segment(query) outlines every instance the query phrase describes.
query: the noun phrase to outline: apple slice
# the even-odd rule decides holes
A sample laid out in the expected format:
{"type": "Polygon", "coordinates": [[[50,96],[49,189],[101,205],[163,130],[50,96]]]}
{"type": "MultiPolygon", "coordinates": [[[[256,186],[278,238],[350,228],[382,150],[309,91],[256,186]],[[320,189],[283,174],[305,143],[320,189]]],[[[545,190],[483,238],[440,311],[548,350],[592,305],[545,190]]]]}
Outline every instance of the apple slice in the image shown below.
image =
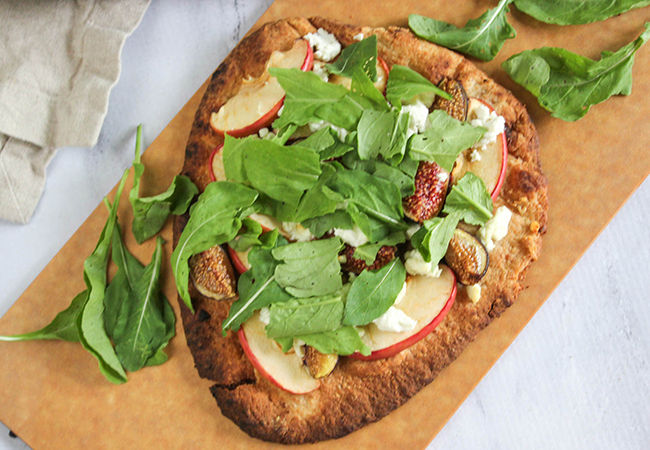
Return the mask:
{"type": "MultiPolygon", "coordinates": [[[[471,157],[472,149],[468,149],[462,152],[458,157],[451,173],[451,180],[452,184],[456,184],[466,172],[470,171],[481,178],[485,184],[488,192],[490,192],[493,200],[497,198],[505,179],[507,164],[507,142],[505,131],[497,137],[496,141],[486,146],[486,149],[478,150],[481,160],[472,161],[471,157]]],[[[473,112],[477,106],[482,104],[487,106],[491,111],[495,111],[493,107],[485,101],[475,98],[469,98],[468,118],[473,117],[473,112]]]]}
{"type": "Polygon", "coordinates": [[[222,136],[226,133],[235,137],[243,137],[257,132],[262,128],[266,127],[274,121],[280,108],[282,107],[285,93],[277,79],[268,73],[268,67],[288,68],[299,68],[304,71],[310,71],[313,65],[313,52],[308,42],[303,39],[298,39],[290,50],[283,52],[276,51],[272,53],[261,77],[244,79],[238,93],[230,99],[216,112],[212,113],[210,123],[215,132],[222,136]]]}
{"type": "MultiPolygon", "coordinates": [[[[378,57],[376,66],[377,68],[377,81],[373,84],[380,92],[384,93],[386,88],[387,81],[389,70],[386,62],[380,57],[378,57]]],[[[351,78],[346,77],[333,74],[329,77],[329,83],[341,85],[347,88],[347,89],[351,89],[351,78]]]]}
{"type": "Polygon", "coordinates": [[[210,157],[210,166],[211,168],[210,173],[211,177],[211,181],[227,181],[223,160],[223,144],[219,144],[213,151],[210,157]]]}
{"type": "Polygon", "coordinates": [[[442,321],[454,303],[456,296],[456,279],[450,268],[441,264],[442,274],[437,278],[419,275],[408,278],[406,295],[396,307],[400,309],[408,316],[418,322],[413,330],[406,332],[394,332],[382,331],[373,323],[364,327],[365,334],[362,339],[370,346],[372,353],[367,356],[356,353],[349,357],[369,361],[391,357],[421,340],[436,328],[442,321]]]}
{"type": "Polygon", "coordinates": [[[235,251],[232,247],[228,246],[228,252],[234,269],[241,275],[252,267],[248,261],[248,255],[250,251],[250,247],[247,251],[235,251]]]}
{"type": "Polygon", "coordinates": [[[267,336],[265,330],[265,324],[259,320],[259,312],[257,312],[244,323],[238,333],[239,340],[248,359],[258,372],[279,388],[294,394],[306,394],[319,388],[320,381],[312,377],[309,373],[301,358],[294,353],[283,353],[277,342],[267,336]]]}

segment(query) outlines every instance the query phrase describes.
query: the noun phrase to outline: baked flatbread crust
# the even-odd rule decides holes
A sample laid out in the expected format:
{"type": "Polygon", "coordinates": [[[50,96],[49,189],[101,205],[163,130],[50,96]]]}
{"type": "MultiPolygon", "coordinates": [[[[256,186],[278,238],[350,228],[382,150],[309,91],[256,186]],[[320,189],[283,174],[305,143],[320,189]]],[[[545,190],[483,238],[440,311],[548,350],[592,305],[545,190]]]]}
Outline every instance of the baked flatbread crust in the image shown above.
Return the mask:
{"type": "MultiPolygon", "coordinates": [[[[483,328],[515,301],[518,294],[523,288],[521,282],[531,262],[537,259],[541,249],[541,235],[545,232],[547,221],[547,182],[540,166],[537,135],[526,109],[509,91],[497,84],[465,58],[444,48],[417,38],[406,29],[396,27],[378,28],[351,26],[316,17],[309,19],[289,19],[267,24],[241,42],[230,54],[214,73],[197,113],[187,146],[183,171],[203,190],[210,181],[210,153],[223,139],[210,129],[210,115],[236,94],[243,78],[260,76],[273,50],[287,51],[296,39],[321,27],[334,34],[344,46],[352,44],[356,34],[377,35],[379,54],[390,67],[394,64],[407,65],[436,84],[446,77],[460,80],[469,95],[488,101],[505,120],[509,156],[507,177],[495,206],[506,205],[513,213],[508,234],[490,254],[489,270],[482,281],[481,300],[475,305],[468,299],[464,289],[460,289],[453,307],[441,324],[424,339],[391,358],[368,362],[342,357],[331,375],[321,380],[321,388],[306,395],[293,395],[276,387],[256,372],[243,352],[235,332],[222,338],[220,324],[227,316],[232,301],[215,301],[202,296],[190,282],[190,292],[196,312],[192,314],[179,300],[186,337],[200,376],[214,382],[211,391],[223,413],[249,435],[265,440],[289,444],[312,442],[341,437],[382,418],[404,403],[435,378],[439,372],[452,362],[483,328]]],[[[176,244],[188,217],[178,217],[174,224],[174,240],[176,244]]]]}

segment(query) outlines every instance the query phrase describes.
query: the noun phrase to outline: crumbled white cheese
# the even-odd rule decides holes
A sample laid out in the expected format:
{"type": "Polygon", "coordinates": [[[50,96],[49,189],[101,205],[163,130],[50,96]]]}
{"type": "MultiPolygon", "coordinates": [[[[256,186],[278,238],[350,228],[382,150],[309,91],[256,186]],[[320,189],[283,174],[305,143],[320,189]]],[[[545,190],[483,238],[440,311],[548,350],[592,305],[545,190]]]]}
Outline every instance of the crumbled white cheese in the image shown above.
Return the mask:
{"type": "Polygon", "coordinates": [[[319,61],[315,61],[313,67],[312,71],[321,78],[324,82],[328,82],[329,78],[329,72],[327,68],[323,62],[319,61]]]}
{"type": "Polygon", "coordinates": [[[348,133],[349,132],[345,129],[334,125],[324,120],[316,122],[310,122],[308,125],[311,132],[314,133],[325,127],[330,127],[337,133],[340,140],[344,141],[348,133]]]}
{"type": "Polygon", "coordinates": [[[473,150],[470,155],[470,161],[473,162],[479,161],[481,160],[481,156],[478,150],[479,149],[473,149],[473,150]]]}
{"type": "Polygon", "coordinates": [[[305,355],[304,351],[304,347],[306,344],[303,340],[295,338],[294,339],[293,348],[296,355],[297,356],[301,359],[303,359],[305,355]]]}
{"type": "Polygon", "coordinates": [[[484,148],[489,144],[495,142],[498,136],[504,131],[505,123],[505,119],[494,111],[491,111],[485,104],[479,104],[474,110],[469,122],[473,127],[483,127],[487,129],[487,131],[483,136],[473,147],[478,148],[484,148]]]}
{"type": "Polygon", "coordinates": [[[266,325],[269,325],[270,321],[270,310],[268,307],[264,307],[260,309],[259,320],[266,325]]]}
{"type": "Polygon", "coordinates": [[[339,255],[338,258],[338,262],[341,264],[346,264],[347,262],[347,256],[345,255],[339,255]]]}
{"type": "Polygon", "coordinates": [[[418,100],[413,105],[404,105],[401,110],[402,113],[409,113],[409,123],[407,131],[407,138],[415,134],[424,132],[428,127],[428,121],[429,109],[425,104],[418,100]]]}
{"type": "Polygon", "coordinates": [[[477,235],[488,251],[492,251],[495,247],[495,242],[496,242],[502,239],[507,235],[509,223],[513,213],[505,206],[500,206],[495,212],[493,217],[485,223],[483,227],[479,229],[477,235]]]}
{"type": "Polygon", "coordinates": [[[405,267],[407,272],[412,275],[424,275],[437,278],[441,275],[442,271],[436,264],[435,268],[432,263],[424,261],[423,257],[417,249],[409,251],[405,255],[405,267]]]}
{"type": "Polygon", "coordinates": [[[406,295],[407,289],[407,285],[406,281],[405,281],[403,286],[396,299],[394,303],[394,306],[398,305],[403,300],[406,295]]]}
{"type": "Polygon", "coordinates": [[[402,311],[394,306],[391,306],[383,315],[372,321],[380,331],[401,332],[413,330],[417,324],[417,322],[411,318],[402,311]]]}
{"type": "Polygon", "coordinates": [[[475,304],[480,300],[481,294],[481,287],[479,284],[475,284],[466,287],[466,291],[468,296],[471,301],[475,304]]]}
{"type": "Polygon", "coordinates": [[[421,226],[420,224],[416,223],[412,225],[406,230],[406,234],[409,240],[410,239],[411,239],[414,234],[418,231],[420,230],[421,226]]]}
{"type": "Polygon", "coordinates": [[[442,171],[436,175],[437,180],[443,183],[447,181],[449,177],[449,173],[443,170],[444,171],[442,171]]]}
{"type": "Polygon", "coordinates": [[[315,237],[308,228],[303,227],[300,223],[292,222],[282,222],[282,228],[284,229],[291,239],[300,242],[306,242],[311,240],[315,237]]]}
{"type": "Polygon", "coordinates": [[[362,33],[360,33],[354,36],[353,37],[354,40],[359,41],[363,40],[364,38],[364,34],[362,33]]]}
{"type": "Polygon", "coordinates": [[[264,139],[269,133],[269,129],[267,128],[261,128],[258,133],[260,138],[264,139]]]}
{"type": "Polygon", "coordinates": [[[320,28],[314,33],[310,33],[304,36],[304,37],[314,49],[314,53],[317,58],[322,60],[328,62],[335,58],[341,52],[341,45],[334,35],[321,28],[320,28]]]}
{"type": "Polygon", "coordinates": [[[354,247],[358,247],[368,242],[368,238],[359,227],[355,225],[352,230],[334,228],[334,235],[341,238],[342,241],[354,247]]]}

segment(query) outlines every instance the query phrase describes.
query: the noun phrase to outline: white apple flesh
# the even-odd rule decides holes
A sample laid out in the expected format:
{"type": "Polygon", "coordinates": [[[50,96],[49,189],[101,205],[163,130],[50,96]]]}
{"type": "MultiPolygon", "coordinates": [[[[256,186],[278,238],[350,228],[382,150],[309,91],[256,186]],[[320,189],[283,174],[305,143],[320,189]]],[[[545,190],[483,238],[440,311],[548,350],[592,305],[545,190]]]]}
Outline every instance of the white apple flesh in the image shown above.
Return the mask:
{"type": "MultiPolygon", "coordinates": [[[[458,182],[466,172],[471,172],[478,176],[485,184],[488,192],[490,192],[493,200],[497,198],[505,179],[507,164],[507,142],[505,132],[502,132],[497,138],[495,142],[487,145],[485,149],[477,150],[480,156],[480,160],[472,161],[471,157],[472,149],[466,150],[459,155],[451,175],[451,181],[453,185],[458,182]]],[[[473,116],[472,112],[481,104],[487,106],[491,112],[495,109],[486,102],[476,98],[470,98],[468,108],[468,118],[473,116]]]]}
{"type": "Polygon", "coordinates": [[[289,69],[294,68],[299,68],[304,71],[310,71],[313,65],[313,52],[308,42],[303,39],[298,39],[290,50],[283,52],[277,51],[273,52],[262,75],[257,78],[244,80],[237,94],[226,102],[218,111],[212,113],[210,123],[215,132],[222,136],[226,133],[234,137],[241,137],[256,133],[262,128],[269,126],[275,119],[279,110],[283,104],[285,93],[277,79],[269,74],[268,68],[273,67],[289,69]]]}
{"type": "Polygon", "coordinates": [[[412,331],[398,332],[382,331],[373,323],[364,327],[363,341],[370,346],[372,352],[369,356],[364,356],[358,353],[351,355],[352,358],[369,361],[391,357],[418,342],[434,330],[442,321],[455,301],[456,295],[456,280],[452,270],[441,264],[442,274],[437,278],[420,275],[408,278],[406,294],[397,307],[417,323],[412,331]]]}
{"type": "Polygon", "coordinates": [[[266,335],[265,324],[259,320],[259,312],[257,312],[244,323],[238,332],[238,336],[243,349],[250,362],[261,375],[280,388],[294,394],[306,394],[319,388],[320,381],[312,377],[309,373],[301,358],[294,353],[283,353],[278,343],[266,335]]]}
{"type": "Polygon", "coordinates": [[[242,274],[252,267],[248,261],[248,256],[250,249],[243,251],[235,251],[232,247],[228,246],[228,251],[232,264],[234,268],[240,275],[242,274]]]}

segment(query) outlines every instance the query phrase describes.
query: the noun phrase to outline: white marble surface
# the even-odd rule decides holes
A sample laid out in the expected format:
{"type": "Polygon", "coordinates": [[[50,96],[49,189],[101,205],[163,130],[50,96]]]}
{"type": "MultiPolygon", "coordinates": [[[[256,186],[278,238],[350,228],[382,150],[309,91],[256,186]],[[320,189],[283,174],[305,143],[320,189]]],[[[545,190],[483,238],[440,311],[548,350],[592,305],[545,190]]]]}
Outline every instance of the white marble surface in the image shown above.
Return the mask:
{"type": "MultiPolygon", "coordinates": [[[[650,283],[650,181],[646,180],[441,432],[428,448],[563,449],[641,449],[650,447],[650,302],[647,297],[650,283]]],[[[151,142],[270,4],[272,0],[256,0],[175,2],[171,0],[153,1],[140,26],[124,45],[122,76],[110,96],[108,114],[97,145],[94,149],[62,148],[50,165],[45,192],[30,224],[21,226],[0,222],[0,315],[4,314],[119,179],[121,172],[131,164],[135,125],[144,124],[145,145],[151,142]]],[[[18,439],[8,438],[8,429],[0,424],[0,450],[28,448],[18,439]]]]}

